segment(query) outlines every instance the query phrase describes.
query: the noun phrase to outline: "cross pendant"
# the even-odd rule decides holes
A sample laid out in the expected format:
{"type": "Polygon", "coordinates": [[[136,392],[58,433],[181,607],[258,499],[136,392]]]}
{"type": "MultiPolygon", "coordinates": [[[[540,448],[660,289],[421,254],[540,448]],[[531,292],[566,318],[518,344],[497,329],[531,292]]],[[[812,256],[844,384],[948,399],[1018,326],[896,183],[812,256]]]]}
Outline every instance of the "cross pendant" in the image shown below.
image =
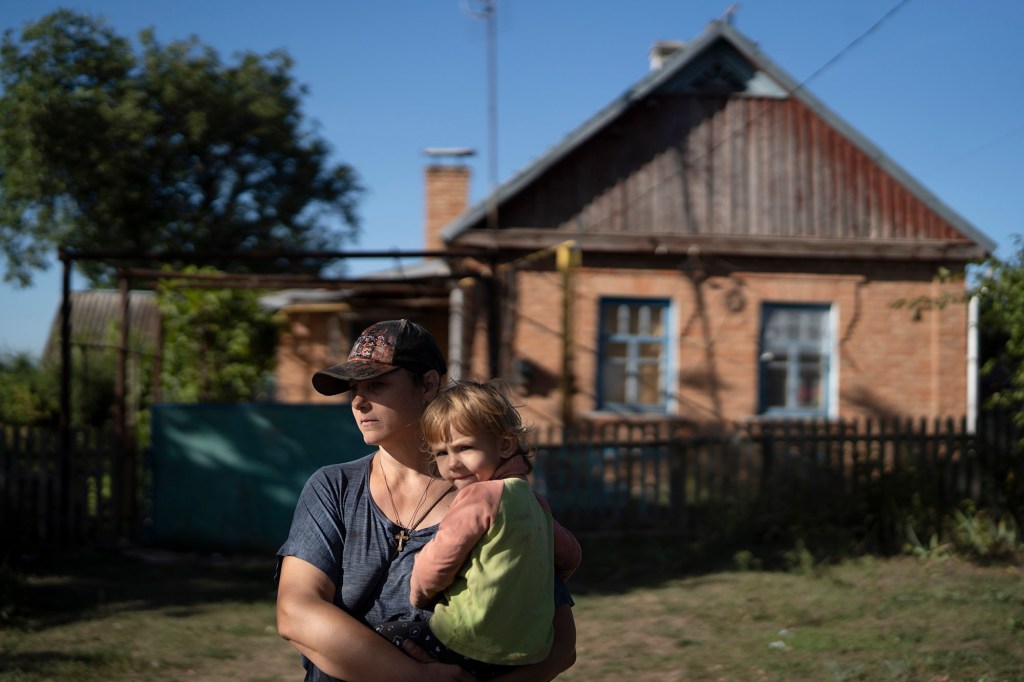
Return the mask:
{"type": "Polygon", "coordinates": [[[410,536],[406,533],[404,529],[400,529],[399,533],[394,536],[394,538],[397,542],[397,548],[399,552],[403,551],[405,542],[409,540],[410,536]]]}

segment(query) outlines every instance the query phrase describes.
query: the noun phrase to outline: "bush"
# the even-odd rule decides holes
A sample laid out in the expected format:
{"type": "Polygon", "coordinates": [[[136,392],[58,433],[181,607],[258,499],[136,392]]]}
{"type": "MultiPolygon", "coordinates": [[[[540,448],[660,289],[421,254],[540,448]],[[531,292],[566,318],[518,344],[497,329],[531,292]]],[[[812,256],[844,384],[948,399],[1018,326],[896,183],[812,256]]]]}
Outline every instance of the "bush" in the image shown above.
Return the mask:
{"type": "Polygon", "coordinates": [[[984,563],[1017,563],[1024,560],[1024,549],[1019,528],[1013,516],[1008,513],[989,510],[976,510],[972,502],[966,501],[960,509],[956,509],[946,521],[947,530],[950,542],[957,553],[967,558],[984,563]]]}

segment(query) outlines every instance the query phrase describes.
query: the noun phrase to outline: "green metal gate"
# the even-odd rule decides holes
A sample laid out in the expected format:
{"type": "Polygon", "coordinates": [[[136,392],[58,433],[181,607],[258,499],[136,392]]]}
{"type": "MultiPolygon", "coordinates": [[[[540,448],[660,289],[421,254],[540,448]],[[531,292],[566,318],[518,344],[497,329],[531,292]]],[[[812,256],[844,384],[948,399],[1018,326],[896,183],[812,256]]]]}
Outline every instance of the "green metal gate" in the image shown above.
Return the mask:
{"type": "Polygon", "coordinates": [[[198,551],[241,552],[273,552],[284,542],[299,493],[307,478],[322,465],[355,459],[370,452],[353,421],[349,405],[280,405],[276,404],[208,405],[157,405],[152,410],[152,510],[144,522],[144,541],[155,546],[198,551]]]}

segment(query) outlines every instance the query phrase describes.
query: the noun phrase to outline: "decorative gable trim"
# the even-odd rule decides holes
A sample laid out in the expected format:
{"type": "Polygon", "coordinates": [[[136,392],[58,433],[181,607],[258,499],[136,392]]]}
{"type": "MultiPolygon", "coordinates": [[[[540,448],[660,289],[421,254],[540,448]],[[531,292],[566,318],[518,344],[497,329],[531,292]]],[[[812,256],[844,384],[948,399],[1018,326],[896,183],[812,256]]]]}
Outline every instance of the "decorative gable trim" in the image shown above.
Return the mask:
{"type": "Polygon", "coordinates": [[[742,95],[759,97],[784,98],[788,95],[785,89],[764,72],[758,69],[744,57],[727,40],[718,40],[705,51],[692,57],[691,61],[681,68],[669,79],[656,88],[658,94],[694,94],[719,96],[730,95],[742,95]]]}

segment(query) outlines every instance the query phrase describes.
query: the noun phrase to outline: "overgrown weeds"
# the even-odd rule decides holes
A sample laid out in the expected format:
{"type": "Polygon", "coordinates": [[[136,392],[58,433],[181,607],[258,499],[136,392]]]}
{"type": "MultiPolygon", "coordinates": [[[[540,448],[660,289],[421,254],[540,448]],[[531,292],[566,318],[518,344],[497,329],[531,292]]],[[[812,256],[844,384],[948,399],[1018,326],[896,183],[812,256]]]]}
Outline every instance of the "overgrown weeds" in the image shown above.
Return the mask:
{"type": "Polygon", "coordinates": [[[916,556],[936,558],[955,555],[984,565],[997,564],[1024,564],[1024,539],[1014,516],[1008,512],[989,509],[976,509],[974,503],[968,500],[955,509],[944,520],[941,530],[931,534],[925,544],[921,542],[912,525],[908,523],[906,551],[916,556]]]}

